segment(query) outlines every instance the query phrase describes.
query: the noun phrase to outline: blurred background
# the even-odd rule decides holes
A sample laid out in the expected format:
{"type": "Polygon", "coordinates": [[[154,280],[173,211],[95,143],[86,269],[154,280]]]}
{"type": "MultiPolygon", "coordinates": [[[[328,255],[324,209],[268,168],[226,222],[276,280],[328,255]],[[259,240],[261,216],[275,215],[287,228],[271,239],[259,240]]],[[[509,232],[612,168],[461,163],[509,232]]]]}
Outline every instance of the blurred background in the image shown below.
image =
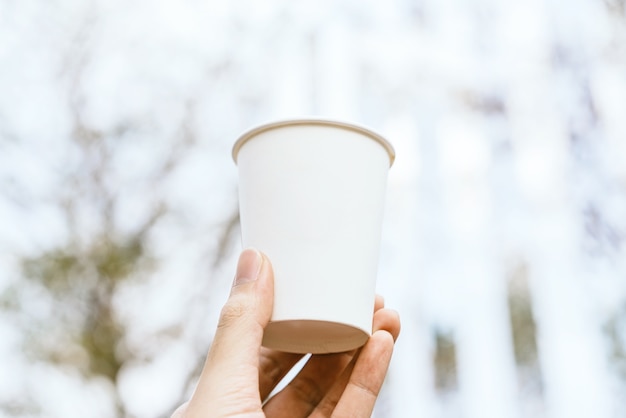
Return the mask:
{"type": "Polygon", "coordinates": [[[377,291],[403,316],[403,330],[374,417],[549,418],[624,418],[626,409],[626,2],[622,0],[537,0],[506,2],[493,0],[293,1],[135,0],[0,0],[0,417],[166,417],[191,394],[230,284],[240,246],[237,206],[237,171],[229,150],[240,133],[260,122],[308,114],[365,124],[387,137],[395,145],[398,157],[390,173],[377,291]]]}

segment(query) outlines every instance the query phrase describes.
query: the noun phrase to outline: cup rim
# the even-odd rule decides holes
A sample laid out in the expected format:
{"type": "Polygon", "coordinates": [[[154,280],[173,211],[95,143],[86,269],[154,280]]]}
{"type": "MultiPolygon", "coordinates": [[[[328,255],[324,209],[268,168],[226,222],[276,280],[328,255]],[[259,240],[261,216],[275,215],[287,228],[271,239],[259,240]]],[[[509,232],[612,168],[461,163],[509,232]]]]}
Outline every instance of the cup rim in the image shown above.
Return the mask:
{"type": "Polygon", "coordinates": [[[389,165],[391,167],[395,159],[395,151],[391,143],[382,136],[369,128],[349,122],[323,118],[299,118],[297,119],[288,119],[265,123],[250,129],[240,135],[234,144],[232,150],[232,157],[236,165],[237,157],[240,150],[245,143],[260,133],[270,130],[289,126],[308,125],[328,126],[340,128],[357,132],[363,134],[379,143],[388,153],[390,162],[389,165]]]}

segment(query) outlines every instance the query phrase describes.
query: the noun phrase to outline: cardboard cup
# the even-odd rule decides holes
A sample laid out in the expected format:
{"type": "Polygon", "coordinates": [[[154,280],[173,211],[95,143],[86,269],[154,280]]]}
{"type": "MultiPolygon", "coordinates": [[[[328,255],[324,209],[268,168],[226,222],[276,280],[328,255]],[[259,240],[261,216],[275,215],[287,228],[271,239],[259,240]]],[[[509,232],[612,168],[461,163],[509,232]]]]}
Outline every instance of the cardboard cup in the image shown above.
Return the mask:
{"type": "Polygon", "coordinates": [[[239,168],[239,196],[242,242],[244,247],[254,247],[265,253],[272,262],[275,275],[275,293],[272,319],[264,332],[263,345],[281,351],[301,353],[325,353],[346,351],[362,346],[371,334],[373,309],[387,174],[395,156],[392,146],[381,136],[367,129],[348,123],[325,120],[307,119],[275,122],[252,129],[239,138],[233,147],[233,157],[239,168]]]}

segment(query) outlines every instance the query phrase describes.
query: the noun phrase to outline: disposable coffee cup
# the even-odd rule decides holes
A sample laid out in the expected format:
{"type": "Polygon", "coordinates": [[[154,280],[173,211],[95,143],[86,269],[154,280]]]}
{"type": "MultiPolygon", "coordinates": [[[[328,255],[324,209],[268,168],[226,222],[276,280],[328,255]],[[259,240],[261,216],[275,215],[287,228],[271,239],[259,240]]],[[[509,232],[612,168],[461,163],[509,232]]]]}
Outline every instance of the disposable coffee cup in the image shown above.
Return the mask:
{"type": "Polygon", "coordinates": [[[345,122],[315,119],[300,119],[269,123],[247,131],[235,142],[232,156],[239,168],[239,204],[243,248],[254,247],[266,254],[272,263],[274,271],[274,304],[272,318],[264,333],[263,346],[281,351],[300,353],[326,353],[347,351],[362,346],[371,334],[387,174],[395,156],[393,148],[382,136],[366,128],[345,122]]]}

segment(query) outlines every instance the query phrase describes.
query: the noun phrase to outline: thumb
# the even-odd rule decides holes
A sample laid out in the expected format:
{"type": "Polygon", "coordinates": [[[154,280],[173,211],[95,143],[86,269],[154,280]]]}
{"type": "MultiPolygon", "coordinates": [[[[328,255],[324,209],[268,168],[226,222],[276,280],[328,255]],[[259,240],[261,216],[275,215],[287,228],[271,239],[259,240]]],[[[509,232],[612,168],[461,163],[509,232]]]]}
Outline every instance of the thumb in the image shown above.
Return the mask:
{"type": "Polygon", "coordinates": [[[273,306],[273,272],[269,260],[256,249],[247,249],[241,253],[229,298],[222,309],[216,333],[195,392],[190,402],[189,408],[215,412],[215,401],[241,407],[251,402],[260,403],[258,380],[259,355],[264,329],[270,319],[273,306]]]}

